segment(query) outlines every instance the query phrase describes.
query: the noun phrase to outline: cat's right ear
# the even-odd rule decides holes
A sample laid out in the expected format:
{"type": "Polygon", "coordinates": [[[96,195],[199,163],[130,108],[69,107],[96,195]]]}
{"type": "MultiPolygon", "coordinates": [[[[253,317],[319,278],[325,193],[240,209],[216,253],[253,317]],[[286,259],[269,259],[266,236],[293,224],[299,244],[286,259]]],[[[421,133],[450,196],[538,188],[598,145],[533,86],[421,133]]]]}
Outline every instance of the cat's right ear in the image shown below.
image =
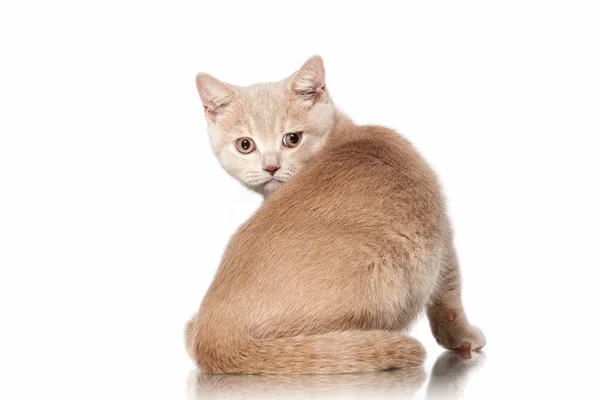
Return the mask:
{"type": "Polygon", "coordinates": [[[325,70],[323,60],[320,56],[316,55],[308,59],[296,73],[292,78],[289,85],[291,91],[301,98],[313,104],[317,102],[322,102],[327,99],[327,95],[325,79],[325,70]]]}
{"type": "Polygon", "coordinates": [[[205,73],[200,73],[196,75],[196,86],[204,107],[206,118],[211,121],[214,122],[217,115],[235,98],[236,94],[232,88],[210,75],[205,73]]]}

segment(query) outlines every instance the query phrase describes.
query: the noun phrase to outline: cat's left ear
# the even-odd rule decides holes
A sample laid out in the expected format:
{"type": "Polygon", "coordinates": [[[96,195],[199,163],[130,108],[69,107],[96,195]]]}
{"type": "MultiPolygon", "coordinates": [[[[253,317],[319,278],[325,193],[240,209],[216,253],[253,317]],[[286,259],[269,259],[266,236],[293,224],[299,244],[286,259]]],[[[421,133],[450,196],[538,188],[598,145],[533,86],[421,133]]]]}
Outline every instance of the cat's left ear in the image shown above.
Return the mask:
{"type": "Polygon", "coordinates": [[[304,99],[313,103],[326,101],[327,97],[325,78],[325,70],[323,60],[320,56],[316,55],[307,60],[291,79],[290,84],[290,90],[297,95],[304,99]]]}
{"type": "Polygon", "coordinates": [[[207,119],[214,122],[217,115],[235,98],[236,94],[233,89],[213,76],[206,73],[200,73],[196,75],[196,86],[205,110],[205,114],[207,119]]]}

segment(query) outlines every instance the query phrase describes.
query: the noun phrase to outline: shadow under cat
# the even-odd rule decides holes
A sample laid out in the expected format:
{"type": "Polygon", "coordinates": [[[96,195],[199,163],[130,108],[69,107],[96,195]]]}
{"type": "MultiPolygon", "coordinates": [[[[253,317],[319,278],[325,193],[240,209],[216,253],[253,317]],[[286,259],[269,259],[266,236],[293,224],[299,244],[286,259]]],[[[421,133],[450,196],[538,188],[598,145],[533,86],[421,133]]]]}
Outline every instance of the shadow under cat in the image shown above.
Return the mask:
{"type": "MultiPolygon", "coordinates": [[[[191,372],[188,378],[188,400],[213,399],[316,399],[379,398],[391,398],[408,399],[413,397],[425,382],[427,375],[422,366],[389,371],[349,374],[321,375],[273,375],[202,374],[198,369],[191,372]]],[[[483,365],[486,356],[481,352],[461,353],[447,351],[439,355],[432,370],[427,390],[427,399],[456,399],[461,398],[471,373],[483,365]]]]}

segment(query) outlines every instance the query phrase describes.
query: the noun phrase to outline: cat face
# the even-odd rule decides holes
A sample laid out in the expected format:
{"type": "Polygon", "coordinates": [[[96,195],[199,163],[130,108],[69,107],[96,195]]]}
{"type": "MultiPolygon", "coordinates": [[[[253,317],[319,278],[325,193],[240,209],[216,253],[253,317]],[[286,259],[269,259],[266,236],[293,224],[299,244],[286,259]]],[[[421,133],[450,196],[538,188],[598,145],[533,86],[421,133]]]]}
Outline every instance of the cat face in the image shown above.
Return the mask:
{"type": "Polygon", "coordinates": [[[274,191],[301,169],[324,145],[333,126],[336,110],[326,91],[323,61],[318,55],[309,59],[294,75],[279,82],[258,84],[246,87],[228,85],[207,74],[197,74],[196,83],[204,107],[212,149],[225,170],[244,185],[266,196],[274,191]]]}

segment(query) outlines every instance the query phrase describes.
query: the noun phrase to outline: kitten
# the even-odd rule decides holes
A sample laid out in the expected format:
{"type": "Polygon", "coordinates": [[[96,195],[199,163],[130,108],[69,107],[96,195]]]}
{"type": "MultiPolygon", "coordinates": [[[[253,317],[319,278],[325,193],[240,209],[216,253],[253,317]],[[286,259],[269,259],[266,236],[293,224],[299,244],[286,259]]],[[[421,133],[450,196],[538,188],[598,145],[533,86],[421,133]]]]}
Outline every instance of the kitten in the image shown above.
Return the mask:
{"type": "Polygon", "coordinates": [[[393,369],[422,363],[425,353],[419,342],[402,333],[425,309],[436,341],[445,348],[464,351],[481,349],[485,344],[483,332],[469,323],[462,305],[459,268],[452,242],[452,234],[441,190],[434,172],[408,141],[392,130],[376,126],[357,126],[336,109],[326,88],[323,61],[318,56],[310,58],[294,75],[279,82],[242,87],[227,85],[206,74],[198,74],[196,83],[205,111],[211,145],[224,169],[247,186],[265,195],[264,205],[234,235],[197,315],[186,325],[186,348],[203,372],[215,373],[340,373],[393,369]]]}

